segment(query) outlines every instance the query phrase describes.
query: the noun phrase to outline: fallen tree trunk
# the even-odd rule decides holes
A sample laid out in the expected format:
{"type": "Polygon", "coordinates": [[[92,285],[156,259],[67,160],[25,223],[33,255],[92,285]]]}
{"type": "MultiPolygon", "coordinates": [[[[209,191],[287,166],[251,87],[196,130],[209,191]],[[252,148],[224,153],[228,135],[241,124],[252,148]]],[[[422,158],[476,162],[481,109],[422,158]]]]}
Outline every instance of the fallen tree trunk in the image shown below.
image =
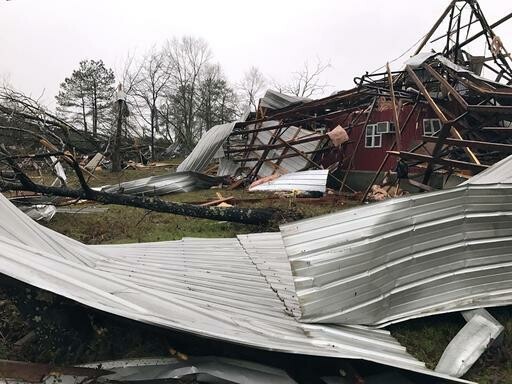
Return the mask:
{"type": "Polygon", "coordinates": [[[224,208],[201,206],[183,203],[169,202],[160,199],[114,193],[110,193],[92,190],[76,189],[72,189],[65,187],[55,187],[38,184],[28,187],[21,183],[2,180],[0,178],[0,188],[4,191],[28,191],[48,195],[90,200],[105,204],[113,204],[129,206],[146,209],[157,212],[170,213],[178,215],[215,220],[220,221],[225,221],[248,224],[259,224],[259,225],[282,221],[285,217],[297,218],[296,213],[288,212],[267,208],[246,208],[228,207],[224,208]]]}
{"type": "MultiPolygon", "coordinates": [[[[2,152],[6,155],[4,159],[10,166],[14,172],[16,180],[7,180],[0,178],[0,191],[27,191],[46,195],[67,197],[75,199],[84,199],[106,204],[115,204],[135,207],[157,212],[169,213],[184,216],[239,223],[264,225],[282,221],[286,219],[300,219],[296,211],[283,211],[271,208],[248,208],[199,206],[185,203],[169,202],[156,198],[98,191],[91,188],[86,181],[79,164],[70,153],[56,153],[73,168],[80,184],[81,188],[74,189],[64,186],[49,186],[36,183],[22,171],[14,160],[20,156],[10,156],[3,147],[2,152]]],[[[48,156],[50,154],[40,154],[38,155],[28,155],[23,157],[48,156]]]]}

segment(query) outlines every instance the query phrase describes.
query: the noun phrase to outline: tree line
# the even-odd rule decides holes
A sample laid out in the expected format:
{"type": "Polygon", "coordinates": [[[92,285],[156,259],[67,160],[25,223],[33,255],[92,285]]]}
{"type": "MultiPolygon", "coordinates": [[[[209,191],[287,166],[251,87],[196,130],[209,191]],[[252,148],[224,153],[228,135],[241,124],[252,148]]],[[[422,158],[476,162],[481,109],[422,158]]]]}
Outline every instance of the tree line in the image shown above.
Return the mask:
{"type": "Polygon", "coordinates": [[[251,67],[237,84],[229,83],[219,63],[214,63],[212,53],[206,41],[200,38],[187,36],[169,40],[160,47],[153,47],[140,57],[129,57],[117,79],[113,70],[105,65],[102,60],[82,60],[76,70],[62,82],[56,99],[58,116],[73,125],[94,136],[102,134],[108,137],[121,134],[131,137],[149,138],[151,143],[151,157],[155,159],[155,137],[162,137],[176,149],[186,152],[191,150],[201,135],[215,125],[232,121],[248,108],[256,109],[258,99],[269,86],[281,91],[303,97],[310,97],[324,90],[327,85],[321,81],[322,73],[330,66],[317,59],[316,67],[306,62],[301,70],[294,73],[289,83],[283,85],[268,80],[256,67],[251,67]],[[118,99],[123,100],[126,109],[125,113],[115,113],[118,99]],[[123,128],[117,121],[121,118],[123,128]]]}

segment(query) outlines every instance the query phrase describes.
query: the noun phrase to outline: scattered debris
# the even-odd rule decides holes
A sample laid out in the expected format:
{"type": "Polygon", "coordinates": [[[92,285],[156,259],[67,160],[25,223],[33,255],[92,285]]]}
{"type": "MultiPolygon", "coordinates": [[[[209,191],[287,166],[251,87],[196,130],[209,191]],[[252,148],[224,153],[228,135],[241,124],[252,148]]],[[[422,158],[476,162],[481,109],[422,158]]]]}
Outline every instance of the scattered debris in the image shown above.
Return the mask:
{"type": "Polygon", "coordinates": [[[190,383],[263,384],[271,383],[280,384],[292,384],[296,383],[287,373],[279,369],[264,365],[242,360],[209,356],[186,359],[170,358],[150,358],[97,362],[75,367],[53,367],[49,365],[12,361],[0,360],[0,383],[5,384],[14,381],[18,383],[29,383],[52,384],[56,382],[71,384],[78,384],[91,381],[97,383],[117,383],[121,382],[164,383],[173,382],[178,379],[191,379],[190,383]]]}
{"type": "MultiPolygon", "coordinates": [[[[476,1],[453,0],[400,71],[392,71],[389,64],[355,79],[356,87],[315,101],[268,90],[254,113],[246,113],[238,121],[217,125],[206,131],[188,157],[177,167],[177,172],[91,189],[86,181],[100,165],[120,170],[121,127],[119,123],[115,157],[100,149],[100,140],[110,144],[110,138],[88,137],[26,98],[10,94],[8,106],[0,105],[1,116],[17,119],[29,128],[3,127],[6,131],[35,136],[46,152],[27,155],[12,155],[2,145],[2,158],[13,171],[1,170],[0,188],[140,207],[189,216],[255,224],[276,222],[278,214],[262,209],[237,209],[235,197],[218,194],[216,200],[190,205],[131,195],[157,196],[225,185],[232,189],[249,185],[248,191],[282,191],[293,197],[306,193],[321,196],[316,202],[333,201],[326,193],[328,185],[338,191],[361,191],[361,200],[381,201],[368,206],[282,225],[279,232],[250,234],[228,239],[186,239],[158,243],[88,246],[56,233],[28,219],[0,194],[0,273],[99,310],[157,326],[257,348],[295,354],[365,360],[456,383],[501,333],[504,327],[482,308],[512,304],[512,224],[512,137],[512,58],[492,29],[511,18],[512,13],[489,25],[476,1]],[[434,372],[406,352],[387,331],[376,328],[422,316],[463,311],[467,322],[444,352],[434,372]],[[16,161],[40,174],[43,163],[57,176],[51,186],[36,184],[16,161]],[[80,155],[91,160],[83,165],[73,159],[70,133],[83,139],[80,155]],[[81,188],[69,189],[64,166],[73,167],[81,188]],[[479,37],[484,41],[486,57],[467,51],[479,37]],[[423,51],[428,43],[444,42],[440,53],[423,51]],[[449,27],[440,37],[433,37],[445,20],[449,27]],[[52,137],[59,147],[39,134],[39,130],[52,137]],[[412,189],[429,193],[404,196],[412,189]],[[383,174],[397,176],[392,184],[383,174]]],[[[116,380],[167,380],[187,377],[233,383],[294,382],[285,372],[249,362],[213,357],[195,358],[172,350],[173,358],[107,362],[80,367],[58,368],[40,364],[0,361],[0,375],[20,381],[45,382],[71,374],[81,379],[116,380]]],[[[50,220],[58,209],[50,202],[19,207],[34,220],[50,220]]],[[[124,163],[125,169],[165,166],[169,163],[148,163],[135,141],[129,145],[139,156],[124,163]]],[[[376,375],[365,382],[408,382],[400,373],[393,376],[376,375]]],[[[324,382],[345,383],[353,377],[325,377],[324,382]]],[[[96,212],[95,207],[74,210],[59,207],[60,212],[96,212]]],[[[30,332],[16,344],[23,345],[35,335],[30,332]]],[[[166,153],[179,150],[173,144],[166,153]]],[[[148,150],[154,155],[154,142],[148,150]]]]}
{"type": "Polygon", "coordinates": [[[210,356],[204,357],[192,357],[185,360],[176,358],[158,358],[136,359],[88,364],[83,367],[100,367],[115,373],[103,376],[100,380],[120,382],[147,381],[162,381],[169,379],[193,378],[199,383],[219,383],[262,384],[270,383],[283,384],[296,384],[294,380],[289,377],[287,373],[279,369],[247,361],[210,356]]]}
{"type": "MultiPolygon", "coordinates": [[[[217,193],[217,197],[219,197],[215,200],[211,201],[200,204],[202,206],[223,206],[225,207],[227,205],[222,205],[224,204],[227,204],[228,201],[232,201],[234,198],[234,196],[225,197],[223,196],[219,193],[217,193]]],[[[231,206],[232,205],[228,205],[227,206],[231,206]]]]}
{"type": "Polygon", "coordinates": [[[45,205],[39,204],[37,205],[19,205],[18,208],[28,216],[32,219],[38,221],[44,221],[49,222],[53,218],[57,211],[57,208],[53,205],[45,205]]]}
{"type": "Polygon", "coordinates": [[[103,369],[82,367],[56,367],[49,364],[42,364],[16,361],[0,360],[0,383],[5,384],[12,383],[13,379],[17,383],[40,383],[49,384],[62,381],[60,380],[64,377],[71,379],[71,383],[77,384],[82,381],[76,379],[93,378],[97,378],[101,376],[112,372],[103,369]]]}
{"type": "Polygon", "coordinates": [[[84,167],[87,170],[93,173],[100,164],[104,158],[104,155],[98,152],[92,158],[84,167]]]}

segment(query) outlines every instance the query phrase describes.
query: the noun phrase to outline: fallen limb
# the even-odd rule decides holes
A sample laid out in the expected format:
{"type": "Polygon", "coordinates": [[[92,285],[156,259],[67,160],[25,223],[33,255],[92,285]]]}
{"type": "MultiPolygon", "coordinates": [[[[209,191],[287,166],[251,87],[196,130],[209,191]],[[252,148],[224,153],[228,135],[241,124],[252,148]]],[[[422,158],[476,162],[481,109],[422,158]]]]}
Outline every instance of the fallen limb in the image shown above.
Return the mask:
{"type": "Polygon", "coordinates": [[[0,190],[5,191],[28,191],[40,194],[90,200],[105,204],[115,204],[135,207],[157,212],[170,213],[178,215],[248,224],[268,224],[272,222],[279,222],[286,218],[296,219],[300,218],[296,212],[265,208],[255,208],[219,207],[200,206],[183,203],[170,202],[152,197],[135,196],[119,193],[112,193],[94,190],[87,184],[80,165],[70,153],[63,153],[61,157],[73,168],[80,184],[80,188],[74,189],[63,186],[49,186],[36,183],[22,171],[15,161],[15,157],[8,154],[3,148],[4,155],[3,160],[7,161],[15,174],[17,180],[10,180],[0,179],[0,190]]]}
{"type": "Polygon", "coordinates": [[[274,209],[264,208],[243,208],[229,207],[223,208],[203,206],[199,206],[183,203],[170,202],[155,198],[128,195],[116,193],[110,193],[92,190],[77,189],[73,189],[65,187],[53,187],[34,183],[30,186],[26,186],[20,182],[11,182],[0,179],[0,188],[4,191],[29,191],[49,195],[90,200],[105,204],[113,204],[130,206],[160,212],[192,217],[249,224],[266,224],[276,221],[281,221],[286,217],[290,217],[297,218],[295,214],[288,213],[274,209]]]}

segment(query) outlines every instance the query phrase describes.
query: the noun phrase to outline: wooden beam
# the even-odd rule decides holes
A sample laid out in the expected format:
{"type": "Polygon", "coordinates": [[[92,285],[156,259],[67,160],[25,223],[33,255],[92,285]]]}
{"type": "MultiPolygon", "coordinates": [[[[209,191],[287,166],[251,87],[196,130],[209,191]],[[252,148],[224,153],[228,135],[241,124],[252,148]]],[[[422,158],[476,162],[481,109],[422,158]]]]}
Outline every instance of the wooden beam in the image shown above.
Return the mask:
{"type": "Polygon", "coordinates": [[[393,111],[393,118],[395,126],[395,128],[396,144],[399,151],[402,149],[401,146],[401,134],[398,116],[396,101],[394,90],[393,80],[392,78],[391,71],[389,66],[389,62],[386,65],[390,90],[392,107],[393,111]]]}
{"type": "MultiPolygon", "coordinates": [[[[481,31],[469,38],[465,41],[459,44],[458,48],[460,49],[461,48],[470,43],[479,37],[485,34],[486,32],[483,28],[481,31]]],[[[512,12],[505,16],[501,19],[490,25],[489,28],[492,29],[506,21],[512,17],[512,12]]]]}
{"type": "Polygon", "coordinates": [[[440,82],[457,101],[464,109],[465,110],[467,110],[468,105],[464,98],[454,89],[450,83],[433,68],[428,64],[425,63],[423,66],[434,78],[440,82]]]}
{"type": "Polygon", "coordinates": [[[506,106],[484,105],[469,105],[468,107],[468,111],[473,112],[484,114],[508,114],[512,115],[512,106],[506,106]]]}
{"type": "MultiPolygon", "coordinates": [[[[357,141],[354,149],[349,160],[349,163],[344,175],[342,183],[341,183],[339,191],[341,192],[345,185],[348,175],[351,170],[354,158],[355,157],[361,142],[366,135],[366,129],[376,104],[377,99],[378,98],[374,97],[370,107],[370,110],[365,120],[364,124],[357,141]]],[[[360,118],[363,113],[362,113],[357,116],[356,120],[360,118]]]]}
{"type": "Polygon", "coordinates": [[[508,132],[512,132],[512,127],[482,127],[481,130],[486,131],[496,131],[502,133],[508,132]]]}
{"type": "MultiPolygon", "coordinates": [[[[444,144],[459,147],[467,147],[475,149],[479,149],[494,150],[499,151],[505,153],[512,153],[512,145],[510,144],[495,143],[471,140],[457,139],[446,138],[443,142],[444,144]]],[[[438,137],[430,136],[423,136],[421,140],[428,142],[437,142],[438,137]]]]}
{"type": "Polygon", "coordinates": [[[402,152],[394,151],[388,151],[391,155],[395,155],[407,160],[416,160],[426,162],[430,164],[435,163],[451,167],[478,172],[482,171],[488,168],[488,165],[476,164],[457,160],[441,158],[435,158],[432,156],[415,153],[400,151],[402,152]]]}
{"type": "MultiPolygon", "coordinates": [[[[470,159],[473,163],[480,164],[480,162],[476,155],[474,153],[469,147],[465,146],[464,145],[463,149],[466,154],[470,159]]],[[[463,140],[463,139],[459,132],[456,128],[452,126],[450,130],[451,133],[455,138],[459,140],[463,140]]]]}
{"type": "Polygon", "coordinates": [[[290,145],[295,145],[315,141],[320,141],[329,137],[326,133],[321,135],[318,135],[305,137],[295,140],[287,142],[284,142],[284,140],[279,140],[281,136],[278,136],[278,140],[282,142],[281,144],[269,144],[255,145],[251,147],[247,146],[242,146],[236,147],[232,146],[229,150],[225,150],[224,152],[229,154],[230,153],[234,153],[250,151],[263,150],[268,150],[281,148],[290,145]]]}
{"type": "Polygon", "coordinates": [[[421,93],[425,98],[441,122],[443,124],[447,124],[448,120],[439,107],[432,98],[427,90],[412,68],[407,64],[406,69],[410,76],[419,89],[421,93]]]}

